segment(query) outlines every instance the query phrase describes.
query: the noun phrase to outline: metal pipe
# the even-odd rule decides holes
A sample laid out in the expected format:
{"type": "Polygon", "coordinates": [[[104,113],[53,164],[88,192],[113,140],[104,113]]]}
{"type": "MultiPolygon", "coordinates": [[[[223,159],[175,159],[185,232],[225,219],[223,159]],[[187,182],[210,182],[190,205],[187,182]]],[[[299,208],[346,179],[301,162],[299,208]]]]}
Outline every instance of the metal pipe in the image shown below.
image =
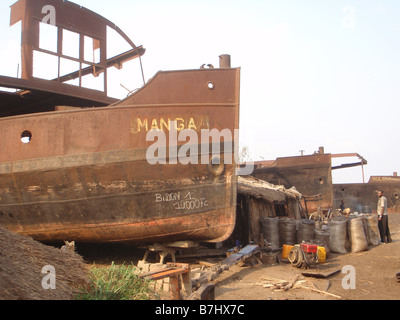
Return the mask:
{"type": "Polygon", "coordinates": [[[220,60],[219,59],[220,67],[220,68],[227,69],[231,68],[231,56],[227,54],[224,54],[219,56],[220,60]]]}
{"type": "Polygon", "coordinates": [[[364,172],[363,162],[361,159],[361,163],[362,173],[363,183],[365,183],[364,172]]]}

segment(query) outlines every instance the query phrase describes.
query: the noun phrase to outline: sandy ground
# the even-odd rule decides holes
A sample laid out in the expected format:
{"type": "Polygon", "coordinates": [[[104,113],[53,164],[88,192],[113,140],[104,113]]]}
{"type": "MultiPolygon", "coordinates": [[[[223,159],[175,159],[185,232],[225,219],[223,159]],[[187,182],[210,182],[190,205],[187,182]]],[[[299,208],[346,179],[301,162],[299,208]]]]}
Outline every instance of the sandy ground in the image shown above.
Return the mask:
{"type": "Polygon", "coordinates": [[[302,270],[285,263],[278,263],[274,265],[263,265],[256,267],[240,267],[236,266],[225,272],[218,280],[215,291],[216,300],[280,300],[284,299],[293,300],[336,300],[340,299],[349,300],[400,300],[400,283],[396,281],[395,273],[400,270],[400,213],[393,213],[388,215],[393,243],[371,247],[366,251],[356,253],[340,254],[332,254],[325,264],[319,266],[320,270],[328,270],[339,269],[340,271],[324,279],[319,279],[312,277],[305,277],[301,275],[302,270]],[[333,295],[322,294],[302,288],[293,288],[286,291],[282,291],[262,286],[267,282],[266,277],[290,281],[297,275],[308,286],[324,291],[333,295]],[[343,289],[342,282],[348,283],[349,273],[342,273],[343,267],[348,265],[353,266],[355,271],[355,289],[343,289]]]}
{"type": "MultiPolygon", "coordinates": [[[[400,213],[393,213],[388,215],[393,242],[369,248],[369,250],[357,253],[339,254],[332,254],[325,264],[319,266],[320,270],[326,270],[339,269],[337,273],[325,279],[320,279],[308,277],[299,280],[306,280],[306,286],[313,286],[336,296],[317,293],[301,288],[293,288],[286,291],[279,291],[263,287],[267,277],[289,281],[297,275],[301,276],[302,269],[297,269],[286,263],[278,263],[274,265],[263,265],[256,267],[243,267],[235,266],[221,274],[215,281],[215,300],[280,300],[284,299],[293,300],[337,300],[337,296],[345,300],[400,300],[400,284],[396,280],[395,274],[400,268],[400,213]],[[341,272],[343,267],[348,265],[355,266],[355,289],[345,290],[342,285],[342,280],[347,274],[341,272]]],[[[97,246],[90,245],[86,247],[82,245],[78,245],[78,253],[82,255],[88,265],[109,266],[113,261],[117,264],[123,263],[136,265],[138,261],[143,258],[144,250],[133,246],[119,245],[102,245],[97,246]]],[[[189,261],[179,261],[190,263],[189,261]]]]}

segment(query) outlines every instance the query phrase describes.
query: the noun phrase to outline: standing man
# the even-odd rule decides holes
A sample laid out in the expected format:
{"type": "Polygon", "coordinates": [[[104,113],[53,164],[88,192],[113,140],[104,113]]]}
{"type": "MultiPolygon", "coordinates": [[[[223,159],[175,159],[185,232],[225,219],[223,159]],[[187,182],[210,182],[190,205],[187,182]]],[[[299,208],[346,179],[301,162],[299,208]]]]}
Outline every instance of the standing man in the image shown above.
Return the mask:
{"type": "Polygon", "coordinates": [[[392,242],[391,236],[390,235],[388,218],[387,211],[387,198],[383,195],[383,191],[378,189],[377,193],[379,198],[377,206],[378,220],[378,225],[382,244],[383,243],[388,243],[392,242]]]}
{"type": "Polygon", "coordinates": [[[340,209],[342,213],[343,212],[345,208],[344,200],[342,200],[340,205],[340,209]]]}

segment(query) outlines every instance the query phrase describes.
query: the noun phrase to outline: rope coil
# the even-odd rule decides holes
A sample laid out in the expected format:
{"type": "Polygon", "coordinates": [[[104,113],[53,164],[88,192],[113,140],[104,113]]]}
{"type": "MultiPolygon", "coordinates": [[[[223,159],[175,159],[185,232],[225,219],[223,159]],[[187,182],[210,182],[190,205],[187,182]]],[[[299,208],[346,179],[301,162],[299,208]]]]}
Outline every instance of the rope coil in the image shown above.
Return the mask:
{"type": "Polygon", "coordinates": [[[300,222],[298,227],[297,238],[298,243],[301,243],[302,241],[306,241],[306,242],[311,240],[314,239],[315,235],[315,222],[314,220],[302,219],[300,222]]]}
{"type": "Polygon", "coordinates": [[[272,248],[275,249],[279,248],[279,219],[278,217],[270,218],[272,217],[268,217],[266,218],[262,218],[258,221],[260,221],[261,229],[264,239],[269,243],[270,243],[272,248]]]}
{"type": "Polygon", "coordinates": [[[291,245],[295,245],[297,242],[297,228],[296,221],[295,219],[287,218],[283,218],[279,220],[279,226],[280,244],[281,248],[284,244],[291,245]]]}

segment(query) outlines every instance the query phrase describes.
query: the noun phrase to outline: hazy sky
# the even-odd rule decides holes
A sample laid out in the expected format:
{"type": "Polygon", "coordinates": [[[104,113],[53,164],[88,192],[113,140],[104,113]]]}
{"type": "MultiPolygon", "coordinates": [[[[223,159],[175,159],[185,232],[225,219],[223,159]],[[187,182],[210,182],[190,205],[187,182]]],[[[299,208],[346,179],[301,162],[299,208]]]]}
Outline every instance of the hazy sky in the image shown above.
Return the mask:
{"type": "MultiPolygon", "coordinates": [[[[399,136],[400,64],[400,2],[396,0],[325,0],[290,0],[226,1],[216,0],[188,1],[76,0],[75,2],[104,16],[116,24],[138,45],[143,45],[147,52],[142,58],[146,81],[159,70],[192,69],[208,63],[218,66],[219,54],[231,54],[233,67],[241,67],[241,105],[240,124],[241,144],[250,148],[254,160],[270,160],[279,157],[300,155],[300,150],[309,155],[323,145],[327,153],[360,153],[369,163],[364,167],[366,181],[373,175],[390,175],[395,171],[400,171],[398,140],[399,136]]],[[[16,76],[19,61],[20,25],[9,27],[10,6],[15,0],[2,0],[0,6],[0,32],[2,43],[0,50],[0,74],[16,76]]],[[[110,74],[113,85],[108,88],[114,97],[124,98],[128,92],[119,85],[132,89],[142,85],[138,60],[127,63],[119,77],[110,74]]],[[[334,171],[334,182],[362,182],[361,167],[334,171]]],[[[355,162],[356,158],[344,158],[340,163],[355,162]]],[[[120,49],[116,43],[113,49],[120,49]]]]}

